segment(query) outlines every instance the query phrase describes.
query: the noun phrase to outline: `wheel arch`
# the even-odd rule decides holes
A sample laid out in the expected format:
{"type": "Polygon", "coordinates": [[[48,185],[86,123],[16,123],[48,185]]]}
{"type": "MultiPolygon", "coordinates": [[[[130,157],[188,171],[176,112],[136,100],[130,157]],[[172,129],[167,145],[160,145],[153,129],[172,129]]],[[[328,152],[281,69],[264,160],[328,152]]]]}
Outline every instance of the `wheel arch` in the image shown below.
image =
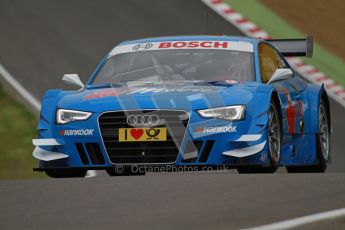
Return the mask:
{"type": "Polygon", "coordinates": [[[320,93],[321,94],[320,99],[322,99],[324,101],[326,109],[328,121],[329,126],[332,127],[331,120],[330,104],[327,92],[326,91],[324,88],[323,84],[321,89],[322,89],[320,93]]]}
{"type": "Polygon", "coordinates": [[[280,99],[276,90],[273,90],[271,94],[271,98],[273,99],[275,103],[278,108],[279,115],[281,118],[281,104],[280,99]]]}
{"type": "Polygon", "coordinates": [[[306,99],[305,102],[309,103],[308,104],[305,111],[306,115],[304,116],[305,124],[305,131],[308,133],[315,133],[315,134],[319,132],[318,122],[319,106],[320,101],[323,100],[327,111],[328,119],[329,124],[331,125],[330,108],[330,103],[327,92],[326,91],[323,85],[308,84],[307,90],[304,95],[306,99]]]}
{"type": "MultiPolygon", "coordinates": [[[[277,107],[279,117],[280,121],[281,130],[283,131],[283,120],[282,111],[281,102],[277,91],[275,90],[273,90],[271,94],[271,97],[275,103],[275,104],[277,107]]],[[[283,132],[280,134],[283,135],[283,132]]]]}

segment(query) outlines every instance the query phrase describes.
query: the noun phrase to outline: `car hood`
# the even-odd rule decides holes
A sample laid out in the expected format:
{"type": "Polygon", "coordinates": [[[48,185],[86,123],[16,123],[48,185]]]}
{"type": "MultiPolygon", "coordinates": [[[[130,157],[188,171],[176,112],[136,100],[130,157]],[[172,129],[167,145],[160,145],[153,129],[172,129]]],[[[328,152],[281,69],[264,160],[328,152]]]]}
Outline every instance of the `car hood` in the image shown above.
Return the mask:
{"type": "Polygon", "coordinates": [[[254,82],[220,81],[209,82],[200,81],[196,82],[172,82],[168,84],[145,84],[130,86],[122,86],[118,85],[113,87],[88,87],[82,91],[65,93],[58,103],[58,107],[61,108],[95,112],[113,111],[120,110],[151,109],[179,109],[189,111],[206,108],[218,107],[236,104],[243,104],[247,105],[253,101],[255,93],[259,93],[261,84],[254,82]]]}

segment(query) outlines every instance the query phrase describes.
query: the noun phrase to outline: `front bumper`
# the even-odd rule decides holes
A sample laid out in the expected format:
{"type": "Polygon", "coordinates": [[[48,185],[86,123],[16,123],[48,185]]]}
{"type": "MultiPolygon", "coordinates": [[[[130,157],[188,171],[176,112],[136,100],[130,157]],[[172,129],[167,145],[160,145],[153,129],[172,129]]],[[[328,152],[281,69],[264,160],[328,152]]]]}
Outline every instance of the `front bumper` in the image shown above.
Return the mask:
{"type": "MultiPolygon", "coordinates": [[[[266,164],[268,159],[265,126],[252,121],[229,122],[222,120],[216,120],[204,119],[192,113],[188,124],[185,129],[185,133],[180,141],[178,151],[176,154],[175,161],[157,162],[116,162],[109,157],[106,144],[104,142],[104,134],[99,126],[98,118],[101,114],[93,116],[89,120],[81,122],[75,122],[65,125],[55,125],[52,130],[40,130],[39,138],[32,141],[36,147],[33,153],[34,157],[40,160],[39,168],[81,167],[91,169],[102,169],[116,165],[123,165],[130,164],[134,165],[167,164],[173,164],[177,166],[199,165],[237,165],[266,164]],[[94,130],[91,132],[66,132],[66,130],[94,130]],[[68,135],[71,134],[81,134],[91,133],[93,135],[68,135]]],[[[126,148],[122,154],[126,155],[126,148]]]]}

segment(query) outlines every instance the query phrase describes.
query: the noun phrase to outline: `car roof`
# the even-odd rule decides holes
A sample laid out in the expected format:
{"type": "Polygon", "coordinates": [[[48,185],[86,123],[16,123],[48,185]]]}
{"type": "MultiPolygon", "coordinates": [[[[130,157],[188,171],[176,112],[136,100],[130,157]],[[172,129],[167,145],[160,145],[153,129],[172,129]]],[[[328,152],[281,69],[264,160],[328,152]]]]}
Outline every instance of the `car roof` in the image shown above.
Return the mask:
{"type": "Polygon", "coordinates": [[[119,44],[120,45],[133,44],[141,43],[154,42],[175,41],[184,41],[188,40],[189,41],[199,41],[197,40],[204,41],[235,41],[239,42],[241,41],[250,43],[254,45],[258,43],[260,39],[248,37],[235,36],[219,35],[192,35],[188,36],[175,36],[155,37],[147,38],[132,40],[124,41],[119,44]]]}

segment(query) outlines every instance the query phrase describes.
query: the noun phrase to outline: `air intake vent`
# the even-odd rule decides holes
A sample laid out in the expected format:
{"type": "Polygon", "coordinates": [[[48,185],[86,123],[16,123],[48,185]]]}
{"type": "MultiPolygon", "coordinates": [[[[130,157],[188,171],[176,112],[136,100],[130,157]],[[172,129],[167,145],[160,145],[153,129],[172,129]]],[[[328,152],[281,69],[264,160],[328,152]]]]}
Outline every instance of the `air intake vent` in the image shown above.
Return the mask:
{"type": "Polygon", "coordinates": [[[98,143],[86,143],[85,145],[88,152],[90,158],[92,162],[92,164],[99,165],[101,165],[105,164],[105,161],[101,151],[100,147],[98,143]]]}
{"type": "Polygon", "coordinates": [[[215,141],[214,140],[210,140],[208,141],[207,141],[200,157],[199,161],[200,163],[204,163],[207,162],[210,152],[211,152],[215,141]]]}
{"type": "Polygon", "coordinates": [[[79,154],[81,160],[84,165],[88,165],[90,164],[88,158],[84,149],[83,144],[79,143],[76,143],[75,145],[79,154]]]}
{"type": "Polygon", "coordinates": [[[193,158],[187,159],[183,159],[182,162],[185,163],[191,163],[196,162],[197,158],[203,143],[203,141],[189,141],[186,146],[184,153],[188,155],[189,154],[195,154],[195,157],[193,158]]]}

